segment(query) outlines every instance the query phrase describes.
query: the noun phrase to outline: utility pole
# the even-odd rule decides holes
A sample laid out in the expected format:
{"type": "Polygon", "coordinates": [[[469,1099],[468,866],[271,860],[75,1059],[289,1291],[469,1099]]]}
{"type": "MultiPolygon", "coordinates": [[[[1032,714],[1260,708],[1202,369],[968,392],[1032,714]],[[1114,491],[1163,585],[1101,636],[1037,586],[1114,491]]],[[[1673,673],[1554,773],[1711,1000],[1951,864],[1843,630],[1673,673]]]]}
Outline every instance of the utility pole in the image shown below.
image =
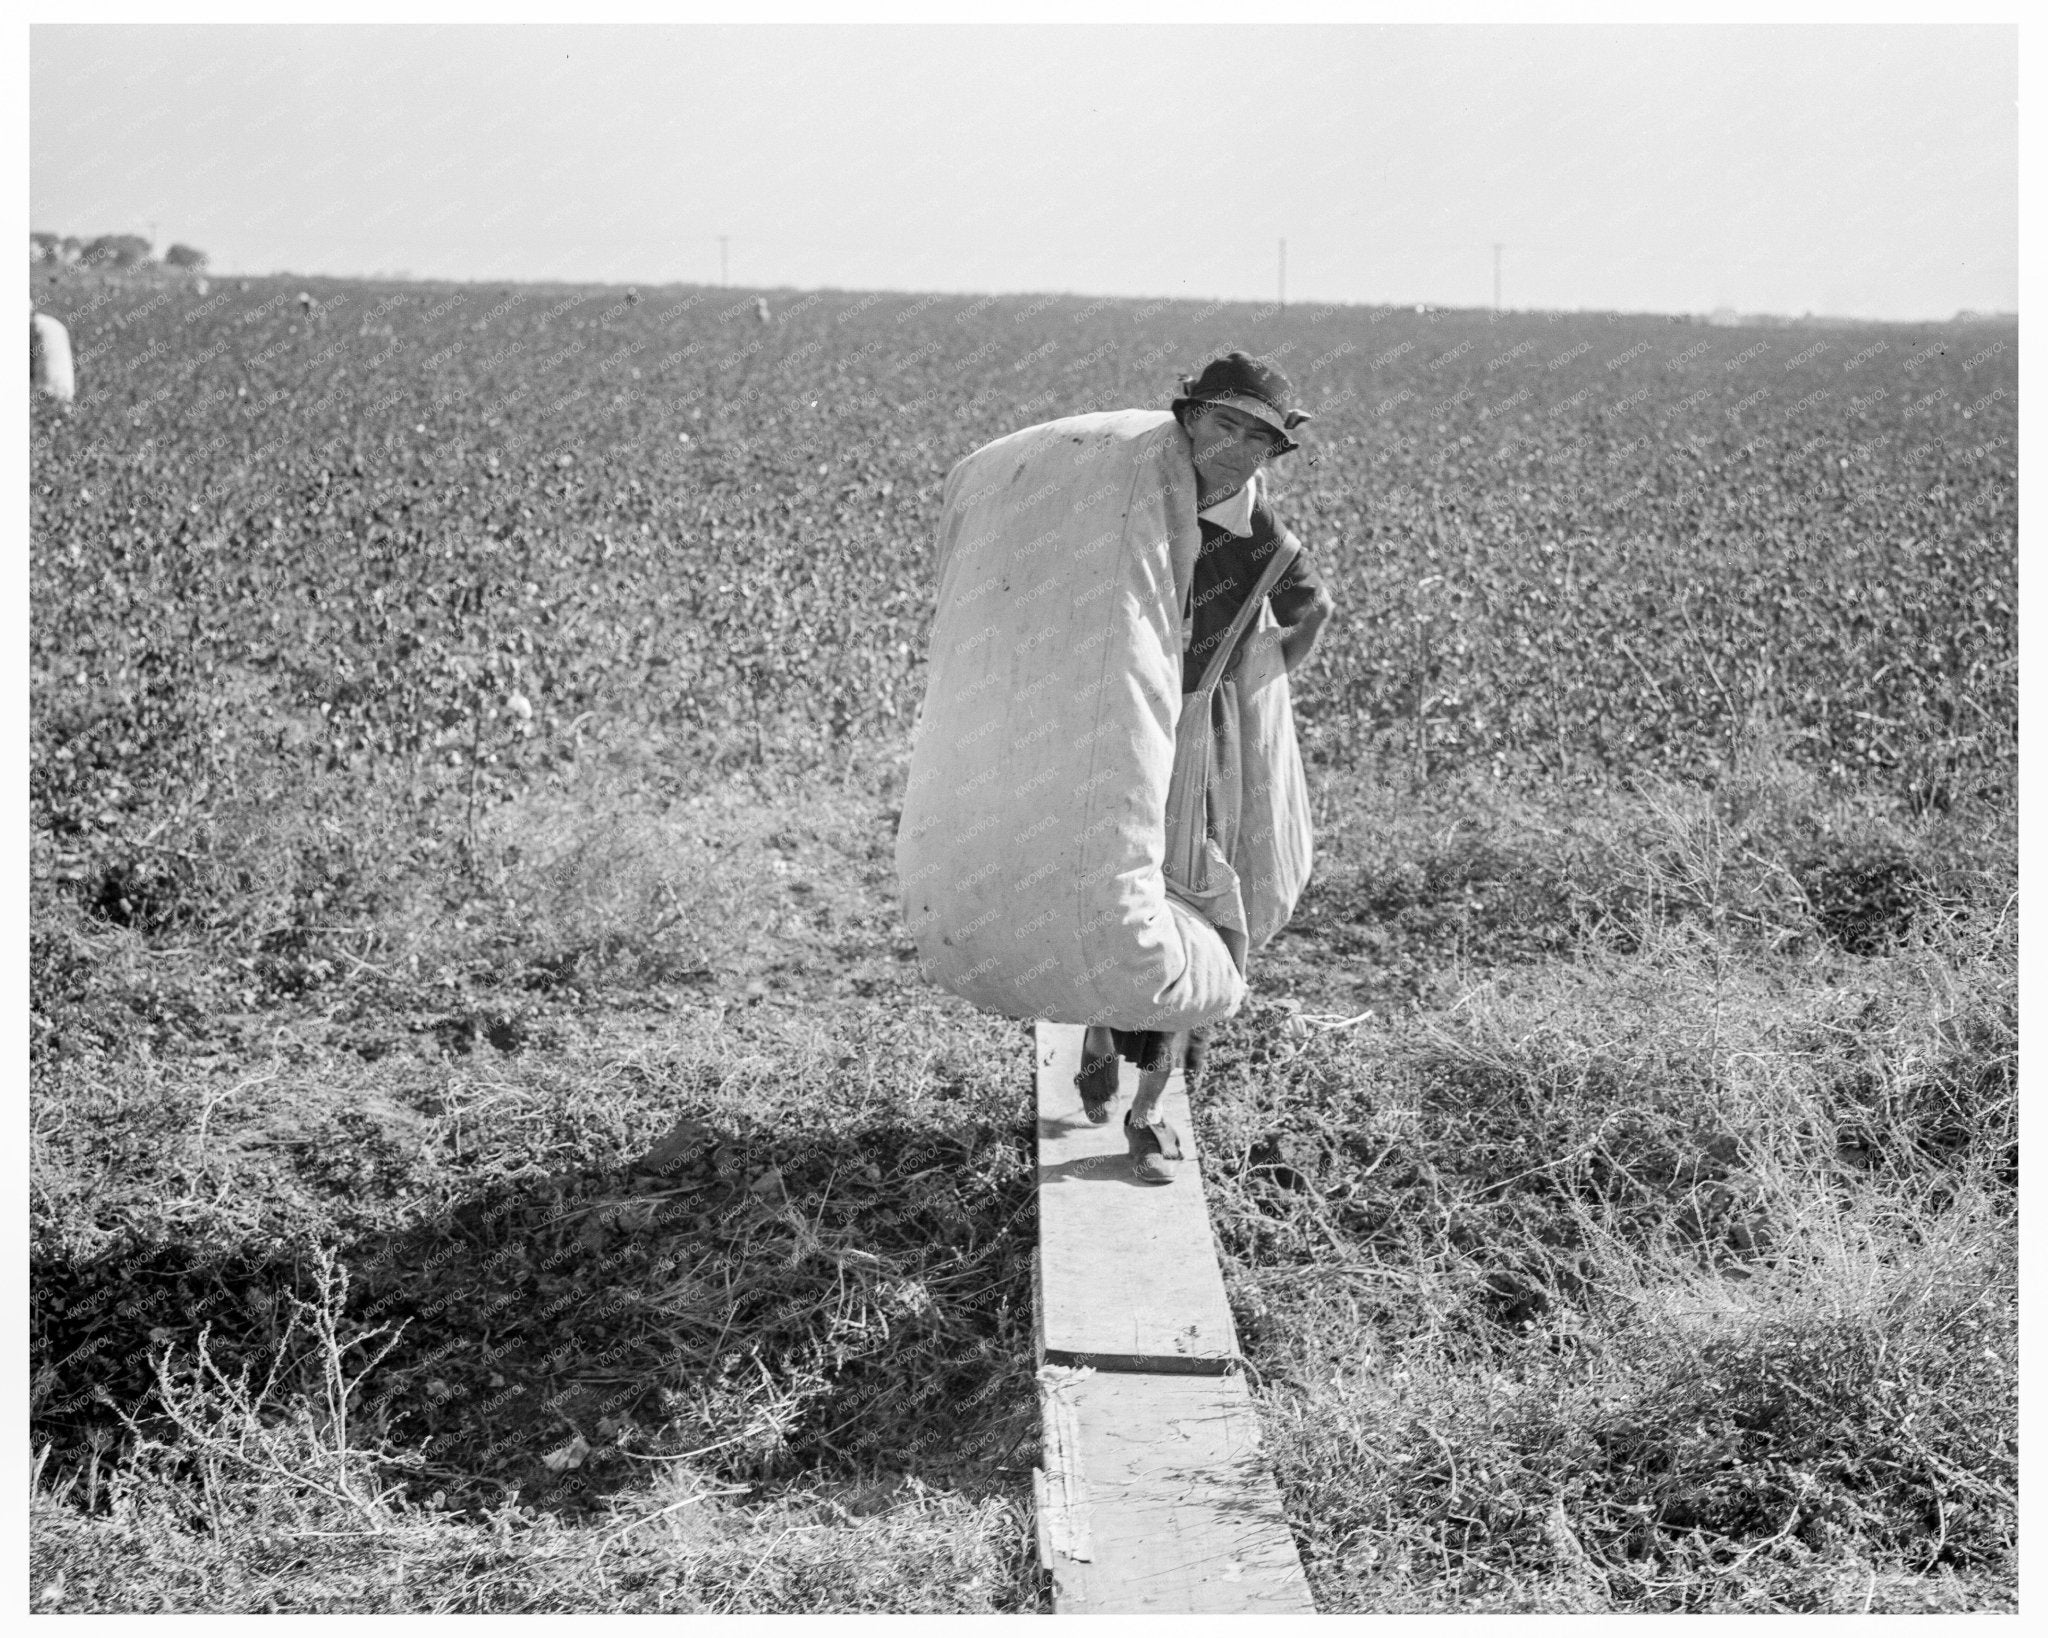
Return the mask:
{"type": "Polygon", "coordinates": [[[1501,310],[1501,254],[1504,247],[1501,242],[1495,242],[1492,247],[1494,264],[1493,309],[1497,315],[1501,310]]]}
{"type": "Polygon", "coordinates": [[[728,283],[728,237],[721,235],[719,239],[720,249],[720,285],[724,288],[728,283]]]}
{"type": "Polygon", "coordinates": [[[1284,308],[1286,301],[1286,241],[1284,237],[1279,239],[1278,263],[1278,305],[1284,308]]]}

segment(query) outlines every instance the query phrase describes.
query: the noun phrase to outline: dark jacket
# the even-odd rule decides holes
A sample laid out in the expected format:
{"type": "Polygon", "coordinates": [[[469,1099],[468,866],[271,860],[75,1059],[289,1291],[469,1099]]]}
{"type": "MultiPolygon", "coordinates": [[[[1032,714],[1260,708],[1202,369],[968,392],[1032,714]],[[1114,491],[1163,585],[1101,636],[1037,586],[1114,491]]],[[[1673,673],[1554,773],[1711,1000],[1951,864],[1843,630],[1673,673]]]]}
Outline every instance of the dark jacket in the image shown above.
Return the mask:
{"type": "MultiPolygon", "coordinates": [[[[1202,545],[1194,567],[1190,601],[1189,641],[1183,655],[1182,692],[1194,692],[1216,645],[1222,641],[1245,598],[1265,570],[1270,553],[1284,546],[1300,546],[1295,537],[1278,524],[1269,502],[1261,494],[1252,509],[1250,534],[1242,538],[1206,518],[1200,521],[1202,545]]],[[[1276,619],[1282,627],[1297,624],[1326,588],[1310,554],[1302,549],[1268,596],[1276,619]]]]}

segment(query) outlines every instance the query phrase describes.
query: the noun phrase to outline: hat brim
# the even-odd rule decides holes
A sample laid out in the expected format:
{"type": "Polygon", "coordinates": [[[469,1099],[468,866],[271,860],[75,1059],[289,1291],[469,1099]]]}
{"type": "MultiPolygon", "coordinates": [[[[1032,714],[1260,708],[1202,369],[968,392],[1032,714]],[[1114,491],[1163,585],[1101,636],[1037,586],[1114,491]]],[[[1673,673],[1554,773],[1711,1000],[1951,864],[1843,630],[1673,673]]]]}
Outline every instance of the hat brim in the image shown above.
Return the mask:
{"type": "Polygon", "coordinates": [[[1176,413],[1186,404],[1218,405],[1235,409],[1254,417],[1280,434],[1282,441],[1274,453],[1287,453],[1301,447],[1289,435],[1293,427],[1311,419],[1309,415],[1299,412],[1282,413],[1264,400],[1246,394],[1225,393],[1213,395],[1186,394],[1173,400],[1171,407],[1176,413]]]}

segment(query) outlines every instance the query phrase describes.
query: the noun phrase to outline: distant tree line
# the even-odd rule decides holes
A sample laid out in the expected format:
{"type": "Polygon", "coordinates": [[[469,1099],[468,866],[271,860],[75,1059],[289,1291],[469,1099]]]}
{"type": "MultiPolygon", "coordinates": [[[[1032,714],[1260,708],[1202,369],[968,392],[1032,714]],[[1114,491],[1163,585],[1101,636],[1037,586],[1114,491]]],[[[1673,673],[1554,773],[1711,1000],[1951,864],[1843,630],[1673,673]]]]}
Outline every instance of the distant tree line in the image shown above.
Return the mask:
{"type": "MultiPolygon", "coordinates": [[[[74,236],[35,231],[30,234],[32,260],[53,265],[124,268],[147,265],[152,259],[150,240],[135,234],[102,234],[86,241],[74,236]]],[[[182,243],[172,244],[162,258],[165,266],[198,273],[206,267],[208,259],[204,251],[182,243]]]]}

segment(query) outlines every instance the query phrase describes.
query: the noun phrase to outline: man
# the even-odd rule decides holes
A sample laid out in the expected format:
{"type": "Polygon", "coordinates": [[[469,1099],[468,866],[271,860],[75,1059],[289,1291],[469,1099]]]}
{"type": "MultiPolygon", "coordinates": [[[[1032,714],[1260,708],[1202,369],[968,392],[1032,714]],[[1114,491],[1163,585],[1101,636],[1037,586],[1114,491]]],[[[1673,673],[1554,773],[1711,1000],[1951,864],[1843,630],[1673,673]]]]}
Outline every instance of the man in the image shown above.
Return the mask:
{"type": "MultiPolygon", "coordinates": [[[[1284,632],[1279,648],[1290,675],[1307,661],[1335,604],[1308,554],[1278,522],[1256,476],[1265,463],[1300,447],[1289,434],[1312,417],[1295,408],[1291,382],[1271,365],[1236,350],[1207,364],[1170,405],[1184,433],[1194,470],[1201,542],[1188,599],[1187,644],[1182,657],[1182,697],[1195,696],[1226,640],[1235,650],[1223,659],[1223,675],[1236,670],[1245,632],[1258,612],[1245,610],[1275,552],[1292,553],[1291,561],[1263,594],[1284,632]]],[[[1141,1079],[1124,1127],[1138,1178],[1167,1184],[1180,1172],[1184,1150],[1183,1138],[1158,1113],[1171,1068],[1180,1061],[1192,1079],[1206,1054],[1206,1028],[1177,1033],[1117,1030],[1097,1024],[1085,1031],[1080,1091],[1089,1120],[1107,1124],[1116,1098],[1119,1056],[1138,1064],[1141,1079]]],[[[1208,694],[1212,732],[1225,739],[1235,731],[1219,691],[1208,694]]]]}

